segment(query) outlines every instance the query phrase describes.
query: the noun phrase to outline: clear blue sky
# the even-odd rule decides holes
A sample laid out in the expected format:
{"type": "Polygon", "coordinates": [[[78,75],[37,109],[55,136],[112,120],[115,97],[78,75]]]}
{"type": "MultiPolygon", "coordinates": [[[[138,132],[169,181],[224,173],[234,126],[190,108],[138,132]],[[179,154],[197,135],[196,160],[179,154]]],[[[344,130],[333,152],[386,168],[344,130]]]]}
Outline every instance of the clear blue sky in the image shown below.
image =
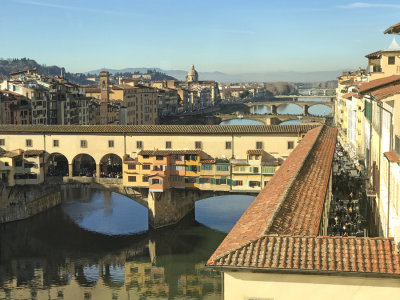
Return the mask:
{"type": "Polygon", "coordinates": [[[393,36],[382,34],[386,28],[400,21],[400,2],[391,0],[375,0],[371,2],[356,2],[340,0],[250,0],[246,1],[229,0],[140,0],[1,0],[0,28],[1,32],[0,57],[5,58],[29,57],[43,64],[62,66],[73,72],[83,72],[104,67],[110,68],[141,67],[159,67],[165,69],[189,69],[193,63],[199,71],[220,71],[228,73],[286,71],[314,71],[348,69],[366,66],[365,54],[387,47],[393,36]]]}

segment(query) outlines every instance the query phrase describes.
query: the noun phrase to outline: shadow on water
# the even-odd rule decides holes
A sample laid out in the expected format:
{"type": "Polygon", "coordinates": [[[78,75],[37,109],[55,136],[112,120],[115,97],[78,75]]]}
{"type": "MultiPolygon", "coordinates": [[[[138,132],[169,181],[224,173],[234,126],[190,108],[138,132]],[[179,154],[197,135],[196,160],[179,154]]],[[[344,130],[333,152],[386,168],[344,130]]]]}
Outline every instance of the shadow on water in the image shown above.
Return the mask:
{"type": "MultiPolygon", "coordinates": [[[[104,290],[113,293],[117,290],[121,293],[128,293],[133,290],[144,299],[151,296],[160,299],[173,299],[177,297],[184,297],[188,299],[200,299],[207,295],[214,299],[219,299],[221,291],[221,282],[219,273],[202,267],[206,261],[226,235],[226,233],[203,225],[195,220],[194,211],[176,225],[158,230],[149,230],[141,233],[128,235],[108,235],[86,230],[77,225],[61,207],[56,207],[27,220],[0,225],[0,297],[2,288],[9,294],[16,290],[5,288],[15,281],[18,289],[47,288],[61,287],[80,290],[82,286],[94,289],[101,283],[104,290]],[[43,273],[43,279],[41,283],[36,282],[38,270],[43,273]],[[77,281],[78,285],[72,283],[77,281]]],[[[231,222],[230,228],[236,221],[241,208],[237,207],[236,212],[222,223],[231,222]]],[[[223,209],[214,207],[214,215],[210,214],[209,221],[223,213],[223,209]]],[[[222,226],[213,220],[209,225],[227,231],[227,224],[222,226]]],[[[227,204],[220,200],[213,203],[222,206],[227,204]]],[[[210,212],[203,207],[203,211],[199,210],[200,215],[210,212]]],[[[242,205],[241,215],[250,202],[242,205]]],[[[213,201],[209,200],[196,205],[200,206],[213,201]]],[[[128,297],[121,294],[120,299],[128,297]]]]}

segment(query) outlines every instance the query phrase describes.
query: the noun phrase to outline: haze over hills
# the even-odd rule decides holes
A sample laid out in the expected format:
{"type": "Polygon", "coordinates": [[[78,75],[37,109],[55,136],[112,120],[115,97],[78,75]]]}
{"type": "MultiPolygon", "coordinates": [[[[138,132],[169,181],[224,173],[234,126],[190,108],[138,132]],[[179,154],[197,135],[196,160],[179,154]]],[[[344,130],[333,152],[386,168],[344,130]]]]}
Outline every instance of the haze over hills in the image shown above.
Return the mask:
{"type": "MultiPolygon", "coordinates": [[[[199,74],[199,80],[214,80],[218,82],[248,82],[252,81],[257,82],[273,82],[277,81],[300,82],[308,82],[321,81],[336,80],[339,75],[341,75],[344,70],[340,70],[309,72],[274,72],[252,73],[251,72],[238,74],[229,74],[221,72],[202,72],[198,70],[199,74]]],[[[95,70],[86,73],[97,74],[102,70],[106,70],[113,74],[118,73],[130,72],[134,73],[135,72],[146,73],[148,69],[153,69],[155,70],[176,78],[183,81],[189,70],[165,70],[158,68],[145,68],[140,68],[109,69],[108,68],[95,70]]]]}

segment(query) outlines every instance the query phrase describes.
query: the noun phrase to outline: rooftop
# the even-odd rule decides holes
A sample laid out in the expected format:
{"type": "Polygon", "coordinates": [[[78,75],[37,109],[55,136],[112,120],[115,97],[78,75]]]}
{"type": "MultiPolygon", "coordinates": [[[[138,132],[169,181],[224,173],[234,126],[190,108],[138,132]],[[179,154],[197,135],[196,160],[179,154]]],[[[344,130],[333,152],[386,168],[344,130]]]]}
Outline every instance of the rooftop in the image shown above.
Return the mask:
{"type": "Polygon", "coordinates": [[[348,99],[352,97],[359,98],[361,97],[356,93],[352,92],[351,92],[349,93],[348,93],[344,95],[343,94],[343,98],[344,98],[348,99]]]}
{"type": "Polygon", "coordinates": [[[215,261],[215,266],[232,267],[236,268],[267,269],[273,271],[292,271],[325,272],[370,273],[370,275],[395,274],[400,274],[400,256],[396,253],[395,246],[392,238],[373,238],[306,236],[289,236],[267,235],[247,243],[236,249],[218,257],[215,261]]]}
{"type": "Polygon", "coordinates": [[[400,276],[400,257],[392,238],[376,238],[334,237],[318,236],[325,196],[331,172],[331,164],[336,142],[337,129],[321,126],[309,131],[249,207],[207,262],[209,267],[233,270],[245,269],[266,272],[280,272],[326,274],[350,274],[380,276],[385,275],[400,276]]]}
{"type": "Polygon", "coordinates": [[[252,135],[263,134],[274,134],[279,133],[296,134],[305,133],[311,129],[316,127],[316,125],[273,125],[269,126],[261,125],[0,125],[0,133],[5,134],[42,134],[46,133],[75,134],[95,134],[99,133],[120,134],[120,135],[127,134],[191,134],[248,134],[252,135]]]}
{"type": "Polygon", "coordinates": [[[400,32],[400,22],[398,23],[393,25],[388,28],[384,31],[384,34],[399,34],[400,32]]]}
{"type": "Polygon", "coordinates": [[[390,85],[396,83],[400,82],[400,75],[393,75],[391,76],[390,76],[378,79],[363,83],[358,87],[358,89],[360,93],[364,93],[377,88],[390,85]]]}
{"type": "Polygon", "coordinates": [[[400,94],[400,83],[397,84],[393,85],[392,85],[377,89],[371,92],[371,94],[377,98],[377,99],[382,100],[388,97],[398,94],[400,94]]]}

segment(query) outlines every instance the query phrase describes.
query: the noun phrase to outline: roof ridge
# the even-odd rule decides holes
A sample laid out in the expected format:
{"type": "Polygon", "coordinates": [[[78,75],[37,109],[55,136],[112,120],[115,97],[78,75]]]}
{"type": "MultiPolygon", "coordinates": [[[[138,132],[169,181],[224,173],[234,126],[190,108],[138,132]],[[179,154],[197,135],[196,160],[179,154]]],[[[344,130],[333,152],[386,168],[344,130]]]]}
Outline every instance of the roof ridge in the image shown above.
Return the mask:
{"type": "Polygon", "coordinates": [[[291,189],[296,181],[297,177],[303,169],[304,165],[314,148],[321,135],[325,130],[326,127],[327,126],[323,125],[319,127],[319,131],[306,155],[304,155],[303,159],[298,169],[294,175],[293,177],[292,175],[291,181],[282,198],[282,200],[277,206],[274,212],[272,217],[269,221],[266,228],[265,229],[264,234],[266,234],[271,228],[276,218],[283,206],[291,190],[291,189]]]}

